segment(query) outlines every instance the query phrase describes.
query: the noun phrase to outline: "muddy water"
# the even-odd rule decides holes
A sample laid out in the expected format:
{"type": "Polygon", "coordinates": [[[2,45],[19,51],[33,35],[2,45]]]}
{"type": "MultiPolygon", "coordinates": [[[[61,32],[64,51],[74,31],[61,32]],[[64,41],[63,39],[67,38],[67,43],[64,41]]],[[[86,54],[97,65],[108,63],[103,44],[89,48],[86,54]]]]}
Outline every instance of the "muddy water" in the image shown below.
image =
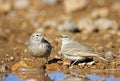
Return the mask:
{"type": "MultiPolygon", "coordinates": [[[[36,70],[35,68],[33,72],[33,70],[29,71],[22,71],[11,73],[1,73],[1,78],[2,80],[0,81],[120,81],[120,75],[119,77],[120,70],[113,69],[99,70],[86,70],[85,73],[80,74],[80,73],[77,72],[79,71],[71,72],[71,74],[66,74],[61,71],[59,71],[47,73],[42,69],[36,70]]],[[[83,72],[82,70],[81,72],[83,72]]]]}

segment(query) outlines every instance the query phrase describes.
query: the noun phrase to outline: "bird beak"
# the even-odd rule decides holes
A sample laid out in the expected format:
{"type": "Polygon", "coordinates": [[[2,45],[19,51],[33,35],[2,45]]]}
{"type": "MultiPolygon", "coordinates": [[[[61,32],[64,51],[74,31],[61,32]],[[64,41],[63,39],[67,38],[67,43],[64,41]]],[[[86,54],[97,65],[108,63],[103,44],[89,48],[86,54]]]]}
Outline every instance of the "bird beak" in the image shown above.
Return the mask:
{"type": "Polygon", "coordinates": [[[62,38],[62,35],[58,35],[59,38],[62,38]]]}

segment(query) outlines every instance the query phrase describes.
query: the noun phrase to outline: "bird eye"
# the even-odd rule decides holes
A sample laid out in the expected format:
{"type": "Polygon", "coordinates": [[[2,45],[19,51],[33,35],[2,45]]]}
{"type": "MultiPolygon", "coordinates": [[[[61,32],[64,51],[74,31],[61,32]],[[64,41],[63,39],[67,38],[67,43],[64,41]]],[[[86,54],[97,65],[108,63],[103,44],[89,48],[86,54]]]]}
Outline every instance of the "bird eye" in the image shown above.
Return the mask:
{"type": "Polygon", "coordinates": [[[38,36],[40,35],[35,35],[38,36]]]}
{"type": "Polygon", "coordinates": [[[68,36],[63,37],[66,38],[68,38],[68,36]]]}

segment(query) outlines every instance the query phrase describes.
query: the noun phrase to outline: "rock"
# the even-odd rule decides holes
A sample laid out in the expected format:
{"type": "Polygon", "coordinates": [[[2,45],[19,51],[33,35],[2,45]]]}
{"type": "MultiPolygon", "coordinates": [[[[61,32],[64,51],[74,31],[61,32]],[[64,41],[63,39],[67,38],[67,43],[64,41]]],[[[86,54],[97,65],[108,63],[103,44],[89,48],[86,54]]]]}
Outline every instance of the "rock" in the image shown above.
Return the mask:
{"type": "Polygon", "coordinates": [[[76,24],[69,20],[65,20],[67,21],[64,21],[64,23],[58,26],[58,30],[61,31],[74,32],[74,33],[79,32],[78,26],[76,24]]]}
{"type": "Polygon", "coordinates": [[[108,57],[116,58],[116,56],[113,52],[109,51],[107,52],[106,52],[105,56],[108,57]]]}
{"type": "Polygon", "coordinates": [[[106,18],[99,18],[101,19],[97,19],[94,24],[96,28],[100,29],[101,30],[114,29],[118,29],[118,24],[115,20],[111,20],[106,18]]]}
{"type": "Polygon", "coordinates": [[[35,79],[26,79],[28,80],[24,80],[27,81],[38,81],[35,79]]]}
{"type": "Polygon", "coordinates": [[[47,64],[46,67],[46,72],[54,71],[59,70],[59,65],[57,63],[53,63],[51,64],[47,64]]]}
{"type": "Polygon", "coordinates": [[[80,10],[86,7],[88,3],[88,0],[64,0],[64,7],[66,12],[68,13],[73,12],[79,10],[80,10]]]}
{"type": "Polygon", "coordinates": [[[15,57],[14,56],[10,56],[9,60],[12,61],[16,60],[15,59],[15,57]]]}
{"type": "Polygon", "coordinates": [[[92,19],[88,17],[84,18],[81,18],[78,22],[78,28],[81,30],[85,30],[89,32],[92,32],[95,28],[94,23],[92,19]]]}
{"type": "Polygon", "coordinates": [[[55,5],[56,4],[60,1],[58,0],[41,0],[43,4],[51,5],[55,5]]]}
{"type": "Polygon", "coordinates": [[[36,28],[36,30],[34,31],[39,32],[45,32],[45,31],[44,27],[39,27],[41,28],[36,28]]]}
{"type": "Polygon", "coordinates": [[[43,26],[48,27],[54,28],[57,24],[55,20],[49,20],[45,22],[44,21],[43,26]]]}
{"type": "Polygon", "coordinates": [[[78,66],[85,66],[87,64],[85,63],[79,63],[78,66]]]}
{"type": "Polygon", "coordinates": [[[31,0],[14,0],[13,5],[14,8],[17,9],[26,9],[30,6],[31,2],[31,0]]]}
{"type": "Polygon", "coordinates": [[[31,66],[29,66],[29,65],[25,63],[26,62],[22,60],[12,66],[11,70],[13,71],[11,72],[14,72],[18,70],[22,67],[28,68],[28,69],[33,67],[31,66]]]}
{"type": "Polygon", "coordinates": [[[10,2],[0,2],[0,11],[2,11],[7,12],[11,10],[12,6],[10,2]]]}
{"type": "Polygon", "coordinates": [[[66,77],[64,81],[91,81],[86,77],[80,77],[71,75],[71,76],[66,77]]]}
{"type": "Polygon", "coordinates": [[[114,4],[110,7],[113,8],[111,10],[115,11],[120,12],[120,1],[118,2],[112,3],[114,4]]]}
{"type": "MultiPolygon", "coordinates": [[[[110,39],[111,35],[111,34],[108,33],[104,35],[103,38],[104,39],[110,39]]],[[[107,47],[109,47],[108,45],[107,47]]]]}
{"type": "Polygon", "coordinates": [[[88,62],[87,65],[91,66],[92,65],[96,62],[92,61],[90,62],[88,62]]]}
{"type": "Polygon", "coordinates": [[[71,64],[70,60],[64,59],[63,62],[64,67],[65,66],[69,66],[71,64]]]}
{"type": "Polygon", "coordinates": [[[0,63],[0,73],[5,72],[11,72],[11,68],[6,64],[4,63],[0,63]]]}
{"type": "Polygon", "coordinates": [[[102,6],[105,5],[105,0],[96,0],[97,4],[98,5],[102,6]]]}
{"type": "Polygon", "coordinates": [[[103,17],[107,17],[109,14],[109,9],[107,8],[101,8],[97,9],[94,9],[91,13],[91,17],[94,18],[103,17]]]}
{"type": "Polygon", "coordinates": [[[106,46],[107,48],[111,48],[113,44],[113,42],[111,41],[109,42],[108,42],[106,46]]]}

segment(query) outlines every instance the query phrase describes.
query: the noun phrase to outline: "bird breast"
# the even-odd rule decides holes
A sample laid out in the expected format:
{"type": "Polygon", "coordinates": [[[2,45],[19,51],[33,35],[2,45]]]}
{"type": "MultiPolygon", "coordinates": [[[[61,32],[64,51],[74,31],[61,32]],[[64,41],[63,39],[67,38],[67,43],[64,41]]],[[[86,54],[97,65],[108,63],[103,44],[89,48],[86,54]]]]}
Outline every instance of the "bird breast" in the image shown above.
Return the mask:
{"type": "Polygon", "coordinates": [[[49,54],[50,50],[48,50],[48,46],[47,48],[46,44],[38,44],[34,45],[29,45],[28,47],[28,51],[31,55],[36,56],[40,56],[41,57],[46,55],[44,54],[49,54]]]}

